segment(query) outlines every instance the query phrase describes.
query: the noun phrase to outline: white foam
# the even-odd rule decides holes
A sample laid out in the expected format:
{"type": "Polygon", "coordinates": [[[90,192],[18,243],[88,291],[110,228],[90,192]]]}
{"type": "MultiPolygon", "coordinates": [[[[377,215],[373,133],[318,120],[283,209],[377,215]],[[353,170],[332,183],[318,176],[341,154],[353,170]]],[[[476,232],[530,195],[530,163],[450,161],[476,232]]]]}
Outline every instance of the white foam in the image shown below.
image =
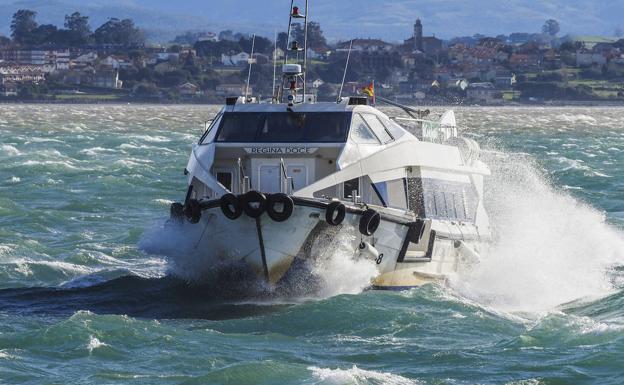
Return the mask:
{"type": "Polygon", "coordinates": [[[94,147],[92,148],[84,149],[78,152],[82,154],[89,156],[96,156],[101,153],[113,153],[118,152],[112,149],[109,149],[101,147],[94,147]]]}
{"type": "MultiPolygon", "coordinates": [[[[359,259],[355,257],[352,245],[356,238],[356,229],[351,226],[344,226],[338,236],[329,241],[321,237],[312,245],[310,253],[310,260],[311,273],[322,280],[322,284],[317,296],[326,297],[342,294],[355,294],[370,286],[372,280],[377,274],[376,264],[371,260],[359,259]]],[[[186,223],[179,225],[165,227],[158,225],[148,230],[143,234],[139,243],[139,248],[147,253],[168,257],[168,272],[182,279],[195,282],[203,282],[213,270],[222,267],[225,260],[222,255],[216,255],[214,249],[208,248],[196,249],[195,245],[205,227],[195,226],[186,223]]]]}
{"type": "Polygon", "coordinates": [[[87,346],[89,353],[92,353],[95,349],[106,346],[110,346],[107,344],[102,342],[97,338],[91,335],[87,346]]]}
{"type": "Polygon", "coordinates": [[[1,349],[0,352],[0,359],[9,360],[13,359],[17,359],[17,357],[9,353],[8,352],[6,349],[1,349]]]}
{"type": "Polygon", "coordinates": [[[27,276],[33,274],[32,269],[35,266],[45,266],[53,270],[62,272],[66,274],[86,274],[94,272],[92,268],[85,266],[71,263],[59,261],[33,260],[29,258],[19,258],[8,263],[15,264],[15,270],[20,273],[27,276]]]}
{"type": "Polygon", "coordinates": [[[320,295],[326,297],[342,294],[355,294],[360,292],[371,284],[372,279],[378,274],[374,261],[358,258],[354,254],[352,246],[356,239],[356,230],[352,227],[344,226],[338,236],[334,240],[316,242],[313,246],[311,252],[314,262],[312,272],[323,279],[323,284],[320,295]]]}
{"type": "Polygon", "coordinates": [[[11,145],[5,145],[7,144],[0,146],[0,154],[8,156],[16,156],[21,155],[21,152],[15,147],[11,145]]]}
{"type": "Polygon", "coordinates": [[[526,158],[510,155],[505,158],[489,159],[493,174],[486,183],[486,206],[489,211],[494,239],[488,250],[482,253],[482,262],[471,270],[452,277],[451,284],[462,295],[483,304],[505,311],[546,311],[567,302],[586,297],[598,297],[610,294],[614,289],[608,274],[612,266],[624,264],[624,237],[621,232],[606,224],[604,214],[586,204],[575,199],[568,192],[556,190],[526,158]]]}
{"type": "Polygon", "coordinates": [[[365,383],[389,385],[411,385],[422,384],[423,382],[411,379],[398,375],[389,373],[366,370],[358,368],[355,364],[351,369],[337,369],[321,368],[313,366],[308,368],[319,381],[313,384],[338,384],[342,385],[353,384],[361,384],[365,383]]]}

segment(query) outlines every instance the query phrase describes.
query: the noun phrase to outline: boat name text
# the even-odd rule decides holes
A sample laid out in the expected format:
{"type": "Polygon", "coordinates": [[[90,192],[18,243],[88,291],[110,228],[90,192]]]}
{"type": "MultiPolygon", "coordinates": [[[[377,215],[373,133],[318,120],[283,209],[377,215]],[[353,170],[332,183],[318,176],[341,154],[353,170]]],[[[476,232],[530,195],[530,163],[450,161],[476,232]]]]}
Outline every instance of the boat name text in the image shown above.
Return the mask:
{"type": "Polygon", "coordinates": [[[313,154],[319,148],[301,147],[253,147],[249,148],[245,148],[245,151],[250,154],[309,154],[313,154]]]}

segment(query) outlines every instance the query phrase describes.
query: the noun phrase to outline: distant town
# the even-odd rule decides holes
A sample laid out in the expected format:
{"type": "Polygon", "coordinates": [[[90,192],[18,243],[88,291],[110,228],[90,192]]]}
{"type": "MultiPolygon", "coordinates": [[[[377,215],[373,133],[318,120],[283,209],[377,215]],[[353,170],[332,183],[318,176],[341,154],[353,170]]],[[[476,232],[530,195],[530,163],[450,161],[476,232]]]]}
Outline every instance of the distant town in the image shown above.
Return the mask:
{"type": "MultiPolygon", "coordinates": [[[[308,86],[320,100],[335,100],[342,81],[347,55],[351,51],[344,94],[355,94],[364,86],[374,81],[376,94],[408,103],[501,105],[523,103],[624,102],[624,39],[601,37],[561,36],[557,20],[547,20],[539,33],[519,32],[508,35],[459,37],[444,41],[426,33],[425,20],[415,20],[413,30],[406,31],[406,39],[400,43],[371,38],[328,43],[318,22],[308,23],[307,63],[308,86]]],[[[11,37],[0,36],[0,102],[89,102],[216,103],[225,97],[245,94],[249,66],[252,65],[249,92],[262,99],[273,95],[273,74],[276,66],[279,73],[287,43],[287,34],[283,32],[274,37],[253,36],[233,31],[195,31],[186,33],[165,44],[146,43],[143,31],[130,19],[111,19],[93,30],[88,17],[77,12],[66,16],[62,26],[37,23],[36,12],[24,9],[16,12],[10,22],[11,37]]],[[[303,27],[299,24],[292,24],[293,38],[303,44],[303,27]]]]}

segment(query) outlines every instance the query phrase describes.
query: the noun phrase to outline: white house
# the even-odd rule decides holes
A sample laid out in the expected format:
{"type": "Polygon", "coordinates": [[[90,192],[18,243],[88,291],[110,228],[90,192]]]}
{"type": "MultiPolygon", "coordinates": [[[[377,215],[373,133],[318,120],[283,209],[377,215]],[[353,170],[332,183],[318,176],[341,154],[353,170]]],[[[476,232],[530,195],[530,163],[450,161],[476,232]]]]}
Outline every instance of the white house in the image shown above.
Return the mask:
{"type": "Polygon", "coordinates": [[[271,59],[275,58],[278,60],[283,59],[284,55],[284,51],[278,47],[274,50],[273,51],[271,55],[271,59]]]}
{"type": "Polygon", "coordinates": [[[467,90],[467,97],[472,100],[476,102],[486,103],[490,104],[493,103],[502,102],[502,93],[494,87],[493,83],[487,82],[482,83],[474,83],[470,84],[467,90]]]}
{"type": "MultiPolygon", "coordinates": [[[[245,94],[246,86],[245,84],[221,84],[217,85],[215,90],[217,95],[226,96],[239,96],[245,94]]],[[[249,87],[248,94],[251,95],[254,93],[252,87],[249,87]]]]}
{"type": "Polygon", "coordinates": [[[250,57],[249,53],[241,52],[236,54],[230,55],[222,54],[221,59],[221,63],[226,66],[245,66],[249,61],[250,57]]]}
{"type": "Polygon", "coordinates": [[[94,52],[90,52],[79,56],[72,60],[71,59],[71,63],[72,67],[79,67],[77,68],[88,66],[88,65],[92,65],[98,58],[98,54],[94,52]]]}
{"type": "Polygon", "coordinates": [[[109,56],[99,62],[101,63],[99,64],[111,67],[113,69],[119,69],[120,63],[121,62],[112,56],[109,56]]]}
{"type": "Polygon", "coordinates": [[[312,82],[312,87],[314,88],[318,88],[325,83],[322,79],[317,79],[312,82]]]}
{"type": "Polygon", "coordinates": [[[606,57],[601,53],[594,52],[585,50],[580,50],[576,52],[576,60],[577,66],[605,65],[607,61],[606,57]]]}

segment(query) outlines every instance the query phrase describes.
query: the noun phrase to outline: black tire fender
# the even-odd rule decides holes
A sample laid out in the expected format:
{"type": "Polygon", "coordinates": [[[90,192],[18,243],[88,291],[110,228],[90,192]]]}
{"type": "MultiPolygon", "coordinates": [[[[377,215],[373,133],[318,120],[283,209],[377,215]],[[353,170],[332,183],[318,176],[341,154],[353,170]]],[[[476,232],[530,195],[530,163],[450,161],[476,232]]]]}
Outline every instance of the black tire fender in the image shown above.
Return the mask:
{"type": "Polygon", "coordinates": [[[195,224],[199,222],[201,218],[201,208],[198,200],[194,199],[190,199],[188,202],[184,211],[185,211],[186,216],[191,223],[195,224]]]}
{"type": "Polygon", "coordinates": [[[359,230],[362,235],[366,236],[370,236],[374,234],[378,228],[380,224],[381,220],[381,215],[375,210],[371,209],[367,209],[362,215],[360,219],[359,226],[359,230]]]}
{"type": "Polygon", "coordinates": [[[285,221],[290,218],[293,212],[294,208],[294,203],[291,197],[283,193],[270,194],[267,199],[266,210],[270,218],[277,222],[281,222],[285,221]],[[280,212],[276,210],[276,204],[282,204],[283,208],[280,212]]]}
{"type": "Polygon", "coordinates": [[[228,219],[233,220],[237,219],[242,213],[242,209],[239,203],[239,198],[233,194],[229,193],[223,195],[220,199],[220,207],[222,212],[228,219]]]}
{"type": "Polygon", "coordinates": [[[238,197],[243,211],[251,218],[258,218],[265,212],[267,200],[265,195],[255,190],[252,190],[238,197]],[[252,206],[253,203],[257,203],[257,207],[252,206]]]}
{"type": "Polygon", "coordinates": [[[333,201],[327,206],[326,210],[326,214],[325,218],[327,223],[334,226],[337,226],[341,224],[345,218],[346,212],[346,206],[342,203],[337,201],[333,201]]]}
{"type": "Polygon", "coordinates": [[[184,207],[181,203],[177,202],[175,202],[170,205],[170,219],[178,222],[182,221],[185,215],[184,211],[184,207]]]}

